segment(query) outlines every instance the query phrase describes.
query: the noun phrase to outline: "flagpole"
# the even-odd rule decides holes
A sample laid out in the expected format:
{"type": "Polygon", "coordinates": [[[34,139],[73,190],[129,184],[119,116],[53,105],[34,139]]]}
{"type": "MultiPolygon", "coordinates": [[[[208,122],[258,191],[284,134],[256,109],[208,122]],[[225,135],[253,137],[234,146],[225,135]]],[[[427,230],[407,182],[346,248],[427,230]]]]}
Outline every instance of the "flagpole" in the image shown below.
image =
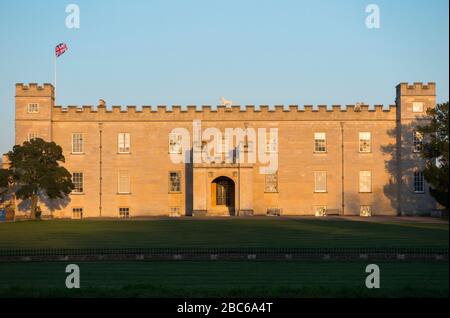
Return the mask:
{"type": "Polygon", "coordinates": [[[57,77],[56,79],[57,74],[56,65],[56,54],[54,54],[54,91],[55,105],[56,103],[56,81],[57,77]]]}

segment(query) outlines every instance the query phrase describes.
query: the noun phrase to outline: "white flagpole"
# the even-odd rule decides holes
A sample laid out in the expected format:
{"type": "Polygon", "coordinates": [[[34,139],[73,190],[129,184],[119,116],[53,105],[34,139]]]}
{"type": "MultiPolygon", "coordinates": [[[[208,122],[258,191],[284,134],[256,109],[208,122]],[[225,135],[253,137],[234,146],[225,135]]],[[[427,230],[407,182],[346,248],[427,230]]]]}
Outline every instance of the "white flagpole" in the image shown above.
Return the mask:
{"type": "Polygon", "coordinates": [[[54,88],[55,106],[56,104],[56,81],[57,77],[55,76],[57,76],[56,63],[56,53],[54,53],[54,88]]]}

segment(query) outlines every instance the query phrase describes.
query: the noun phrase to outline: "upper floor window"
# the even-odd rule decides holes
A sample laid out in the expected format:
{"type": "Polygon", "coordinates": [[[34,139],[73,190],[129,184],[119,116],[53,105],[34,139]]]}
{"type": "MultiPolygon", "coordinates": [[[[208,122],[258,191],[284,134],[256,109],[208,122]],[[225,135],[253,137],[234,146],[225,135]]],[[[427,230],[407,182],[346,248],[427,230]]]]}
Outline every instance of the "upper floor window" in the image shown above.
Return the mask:
{"type": "Polygon", "coordinates": [[[82,193],[84,192],[83,183],[83,173],[81,172],[74,172],[72,175],[72,181],[74,185],[73,193],[82,193]]]}
{"type": "Polygon", "coordinates": [[[83,134],[81,133],[73,133],[72,136],[72,153],[78,154],[84,152],[84,143],[83,134]]]}
{"type": "Polygon", "coordinates": [[[420,152],[422,149],[423,139],[423,135],[422,133],[418,131],[414,131],[413,134],[413,151],[416,152],[420,152]]]}
{"type": "Polygon", "coordinates": [[[371,133],[369,132],[359,132],[359,152],[371,152],[371,133]]]}
{"type": "Polygon", "coordinates": [[[130,153],[130,134],[128,133],[119,133],[118,136],[118,153],[130,153]]]}
{"type": "Polygon", "coordinates": [[[370,192],[372,191],[371,186],[371,171],[360,171],[359,178],[359,192],[370,192]]]}
{"type": "Polygon", "coordinates": [[[275,174],[269,174],[265,175],[265,192],[274,193],[278,192],[278,180],[277,173],[273,173],[275,174]]]}
{"type": "Polygon", "coordinates": [[[39,138],[39,137],[38,133],[34,132],[30,132],[29,134],[28,132],[28,138],[27,136],[28,141],[30,141],[34,139],[39,138]]]}
{"type": "Polygon", "coordinates": [[[416,113],[420,113],[424,111],[424,107],[423,102],[414,102],[413,105],[413,112],[416,113]]]}
{"type": "Polygon", "coordinates": [[[424,176],[422,171],[415,171],[414,173],[413,184],[414,192],[419,193],[423,193],[424,191],[424,176]]]}
{"type": "Polygon", "coordinates": [[[182,152],[182,135],[177,133],[170,133],[169,136],[169,153],[174,154],[181,154],[182,152]]]}
{"type": "Polygon", "coordinates": [[[129,171],[124,170],[120,170],[118,174],[118,193],[121,194],[129,194],[130,192],[130,175],[129,171]]]}
{"type": "Polygon", "coordinates": [[[174,171],[176,172],[169,172],[169,192],[181,192],[181,173],[178,171],[174,171]]]}
{"type": "Polygon", "coordinates": [[[315,133],[314,134],[314,151],[317,152],[326,152],[326,133],[322,132],[317,132],[315,133]]]}
{"type": "Polygon", "coordinates": [[[266,130],[265,141],[265,152],[268,153],[277,153],[278,149],[278,139],[277,134],[275,131],[271,130],[267,131],[266,130]]]}
{"type": "Polygon", "coordinates": [[[325,171],[316,171],[314,172],[315,184],[315,192],[327,192],[327,172],[325,171]]]}
{"type": "Polygon", "coordinates": [[[37,103],[29,103],[28,106],[28,113],[39,113],[39,104],[37,103]]]}

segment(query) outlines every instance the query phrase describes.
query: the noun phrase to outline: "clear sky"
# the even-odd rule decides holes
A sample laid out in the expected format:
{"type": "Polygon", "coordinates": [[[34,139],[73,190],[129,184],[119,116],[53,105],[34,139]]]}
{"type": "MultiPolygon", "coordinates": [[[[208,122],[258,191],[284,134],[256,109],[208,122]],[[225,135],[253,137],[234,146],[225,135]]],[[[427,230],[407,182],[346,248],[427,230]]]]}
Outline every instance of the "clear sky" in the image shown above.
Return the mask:
{"type": "Polygon", "coordinates": [[[10,149],[14,141],[14,83],[53,82],[53,61],[55,44],[66,42],[70,50],[58,59],[57,105],[96,105],[99,98],[106,99],[107,105],[218,104],[222,95],[238,104],[352,104],[360,101],[370,104],[390,104],[394,103],[395,85],[400,82],[436,81],[438,90],[438,102],[448,101],[449,91],[449,31],[448,0],[382,0],[320,0],[316,1],[284,0],[196,0],[134,1],[130,0],[10,1],[0,0],[0,154],[10,149]],[[80,29],[68,29],[65,24],[66,16],[65,8],[72,2],[80,7],[80,29]],[[367,29],[365,22],[367,15],[365,8],[372,2],[380,7],[380,29],[367,29]]]}

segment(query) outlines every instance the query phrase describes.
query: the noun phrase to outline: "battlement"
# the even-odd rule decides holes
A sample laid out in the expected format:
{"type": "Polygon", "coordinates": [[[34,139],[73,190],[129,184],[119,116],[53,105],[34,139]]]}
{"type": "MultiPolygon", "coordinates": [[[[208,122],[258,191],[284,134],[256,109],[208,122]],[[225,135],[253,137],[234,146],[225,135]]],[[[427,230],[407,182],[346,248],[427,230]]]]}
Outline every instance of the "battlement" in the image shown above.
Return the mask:
{"type": "Polygon", "coordinates": [[[36,83],[22,84],[24,83],[16,83],[15,87],[16,89],[16,97],[54,97],[54,87],[52,84],[46,83],[40,85],[36,83]]]}
{"type": "Polygon", "coordinates": [[[140,108],[134,105],[123,107],[119,105],[114,105],[110,107],[102,105],[95,107],[92,105],[85,105],[81,106],[73,105],[69,105],[66,107],[59,106],[54,106],[54,111],[61,113],[93,113],[116,114],[125,114],[130,113],[134,114],[141,113],[154,114],[161,113],[225,113],[288,113],[293,112],[308,113],[306,112],[317,113],[344,112],[358,113],[373,112],[395,112],[396,105],[390,105],[387,107],[378,104],[373,106],[365,105],[299,105],[261,105],[257,106],[253,105],[234,105],[231,107],[226,107],[222,105],[218,105],[214,107],[210,105],[189,105],[185,106],[179,105],[171,105],[173,106],[161,105],[154,106],[148,105],[144,105],[140,108]]]}
{"type": "Polygon", "coordinates": [[[406,83],[402,83],[398,84],[396,88],[397,92],[397,97],[402,96],[432,96],[436,95],[436,85],[434,82],[424,83],[420,82],[416,82],[412,84],[406,83]]]}

